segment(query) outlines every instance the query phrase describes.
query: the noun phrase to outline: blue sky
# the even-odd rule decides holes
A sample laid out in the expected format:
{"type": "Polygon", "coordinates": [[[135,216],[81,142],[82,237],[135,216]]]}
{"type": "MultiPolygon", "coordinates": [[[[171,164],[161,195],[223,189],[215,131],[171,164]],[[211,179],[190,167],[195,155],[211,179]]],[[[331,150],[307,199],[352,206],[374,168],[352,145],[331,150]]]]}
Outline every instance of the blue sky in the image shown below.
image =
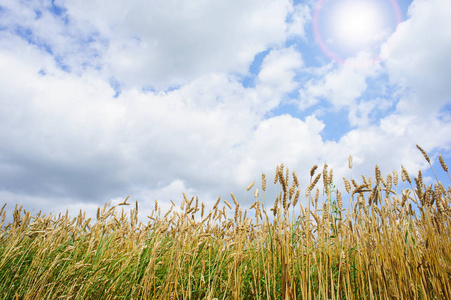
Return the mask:
{"type": "MultiPolygon", "coordinates": [[[[142,217],[153,207],[155,198],[166,209],[170,207],[170,199],[179,204],[184,192],[210,205],[220,196],[229,201],[231,192],[242,198],[248,184],[255,180],[259,189],[261,172],[272,178],[276,167],[281,162],[300,177],[302,191],[306,189],[310,167],[327,163],[334,171],[337,188],[344,192],[341,178],[351,176],[347,166],[348,154],[354,157],[353,175],[359,183],[360,175],[373,176],[376,163],[385,175],[404,166],[413,175],[422,170],[428,183],[434,183],[431,172],[415,144],[422,145],[434,162],[434,169],[446,187],[450,182],[438,163],[438,153],[451,162],[451,59],[451,2],[447,0],[322,0],[318,1],[262,0],[223,0],[187,1],[183,0],[83,1],[33,1],[1,0],[0,8],[0,198],[10,212],[16,203],[34,211],[76,213],[81,209],[91,213],[106,202],[119,203],[128,195],[140,202],[142,217]]],[[[271,186],[268,197],[275,195],[271,186]]]]}

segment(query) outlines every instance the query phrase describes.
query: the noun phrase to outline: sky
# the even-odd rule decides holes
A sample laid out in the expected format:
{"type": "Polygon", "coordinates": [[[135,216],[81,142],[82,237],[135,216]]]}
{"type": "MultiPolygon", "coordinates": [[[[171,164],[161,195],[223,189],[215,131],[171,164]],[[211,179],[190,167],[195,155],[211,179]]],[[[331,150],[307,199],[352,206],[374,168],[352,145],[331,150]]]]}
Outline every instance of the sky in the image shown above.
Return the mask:
{"type": "Polygon", "coordinates": [[[246,195],[247,206],[253,203],[253,189],[261,187],[261,173],[268,177],[267,202],[273,203],[276,192],[272,184],[276,166],[282,163],[298,175],[302,194],[308,184],[310,167],[327,163],[334,171],[334,182],[346,199],[341,178],[352,176],[361,184],[361,175],[373,178],[375,165],[379,166],[384,176],[403,165],[413,177],[421,169],[428,184],[436,182],[416,143],[428,152],[440,181],[447,187],[451,183],[437,160],[440,153],[449,165],[451,160],[451,1],[447,0],[188,0],[78,0],[0,0],[0,203],[6,203],[9,216],[17,203],[33,213],[69,212],[76,217],[80,209],[91,215],[106,202],[117,204],[130,194],[130,202],[139,201],[141,219],[145,221],[157,199],[163,212],[170,208],[171,201],[180,205],[184,191],[189,199],[195,195],[210,208],[219,197],[230,202],[232,192],[242,201],[248,185],[255,180],[256,184],[246,195]],[[348,167],[348,155],[353,155],[352,175],[348,167]]]}

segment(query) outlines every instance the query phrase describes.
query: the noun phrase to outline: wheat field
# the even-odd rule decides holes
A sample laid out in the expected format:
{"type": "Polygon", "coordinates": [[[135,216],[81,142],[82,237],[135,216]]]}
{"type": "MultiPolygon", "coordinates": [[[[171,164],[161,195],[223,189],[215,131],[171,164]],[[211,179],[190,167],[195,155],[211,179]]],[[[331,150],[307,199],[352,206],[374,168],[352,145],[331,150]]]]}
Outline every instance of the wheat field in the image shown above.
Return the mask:
{"type": "MultiPolygon", "coordinates": [[[[451,299],[451,186],[447,188],[437,180],[436,184],[424,185],[421,171],[412,179],[403,166],[400,176],[395,171],[383,177],[377,165],[373,178],[343,178],[345,191],[336,191],[332,170],[325,164],[321,169],[315,166],[310,170],[310,183],[302,192],[296,174],[283,165],[277,166],[274,178],[277,193],[270,198],[266,193],[267,178],[263,173],[259,187],[253,183],[246,188],[248,198],[253,198],[253,204],[246,209],[232,193],[229,201],[218,199],[210,211],[195,197],[188,199],[185,194],[180,206],[173,205],[169,211],[162,212],[157,202],[146,223],[138,221],[138,201],[129,207],[128,199],[116,206],[108,203],[98,209],[96,218],[92,221],[82,211],[77,217],[33,214],[16,206],[11,223],[5,224],[5,206],[1,209],[0,242],[0,299],[333,299],[451,299]],[[350,204],[343,208],[343,198],[350,204]]],[[[440,166],[449,176],[448,167],[439,155],[440,166]]],[[[431,160],[421,147],[417,146],[431,167],[431,160]]],[[[352,170],[352,156],[347,163],[352,170]]]]}

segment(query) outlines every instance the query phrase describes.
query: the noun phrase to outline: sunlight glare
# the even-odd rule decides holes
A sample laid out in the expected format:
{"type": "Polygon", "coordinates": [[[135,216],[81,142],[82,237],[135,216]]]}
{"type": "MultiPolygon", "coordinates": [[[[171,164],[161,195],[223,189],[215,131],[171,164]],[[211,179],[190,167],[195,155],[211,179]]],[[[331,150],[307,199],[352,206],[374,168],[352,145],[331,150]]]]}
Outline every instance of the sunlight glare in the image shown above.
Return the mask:
{"type": "Polygon", "coordinates": [[[394,32],[397,25],[401,22],[402,18],[399,7],[396,0],[318,0],[313,18],[313,26],[316,42],[324,53],[331,58],[340,63],[351,57],[355,57],[361,53],[367,53],[378,61],[381,44],[394,32]]]}
{"type": "Polygon", "coordinates": [[[346,1],[339,6],[334,16],[333,25],[334,31],[334,35],[339,43],[349,47],[365,46],[375,40],[384,30],[383,25],[381,21],[382,17],[378,8],[372,2],[366,1],[346,1]]]}

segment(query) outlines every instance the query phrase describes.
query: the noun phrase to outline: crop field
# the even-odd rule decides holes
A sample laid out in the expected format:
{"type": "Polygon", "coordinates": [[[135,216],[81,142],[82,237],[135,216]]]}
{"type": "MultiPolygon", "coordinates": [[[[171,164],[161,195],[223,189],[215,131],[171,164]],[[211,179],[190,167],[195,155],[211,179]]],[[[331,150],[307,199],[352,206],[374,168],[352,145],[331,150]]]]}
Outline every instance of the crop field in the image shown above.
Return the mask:
{"type": "MultiPolygon", "coordinates": [[[[438,182],[426,186],[421,171],[411,177],[403,166],[400,175],[395,171],[383,176],[376,165],[374,178],[359,177],[334,179],[332,170],[326,164],[322,167],[314,166],[310,171],[310,182],[304,191],[300,189],[296,174],[283,165],[277,166],[274,177],[268,178],[262,173],[261,184],[253,183],[246,188],[247,199],[238,199],[232,194],[230,199],[219,199],[210,210],[196,196],[190,199],[185,196],[181,204],[163,212],[156,201],[147,223],[138,222],[138,202],[129,204],[128,199],[116,206],[107,203],[98,209],[96,218],[92,220],[82,212],[77,216],[33,214],[16,206],[12,223],[5,224],[5,206],[1,209],[0,244],[0,299],[333,299],[451,299],[451,187],[438,182]],[[266,195],[266,184],[276,184],[276,195],[266,195]],[[344,180],[345,191],[337,191],[333,184],[344,180]],[[253,205],[244,208],[244,200],[253,205]],[[349,205],[343,206],[344,198],[349,205]]],[[[440,166],[449,176],[448,167],[439,155],[440,166]]],[[[418,147],[432,167],[429,155],[418,147]]],[[[352,170],[352,156],[347,163],[352,170]]]]}

